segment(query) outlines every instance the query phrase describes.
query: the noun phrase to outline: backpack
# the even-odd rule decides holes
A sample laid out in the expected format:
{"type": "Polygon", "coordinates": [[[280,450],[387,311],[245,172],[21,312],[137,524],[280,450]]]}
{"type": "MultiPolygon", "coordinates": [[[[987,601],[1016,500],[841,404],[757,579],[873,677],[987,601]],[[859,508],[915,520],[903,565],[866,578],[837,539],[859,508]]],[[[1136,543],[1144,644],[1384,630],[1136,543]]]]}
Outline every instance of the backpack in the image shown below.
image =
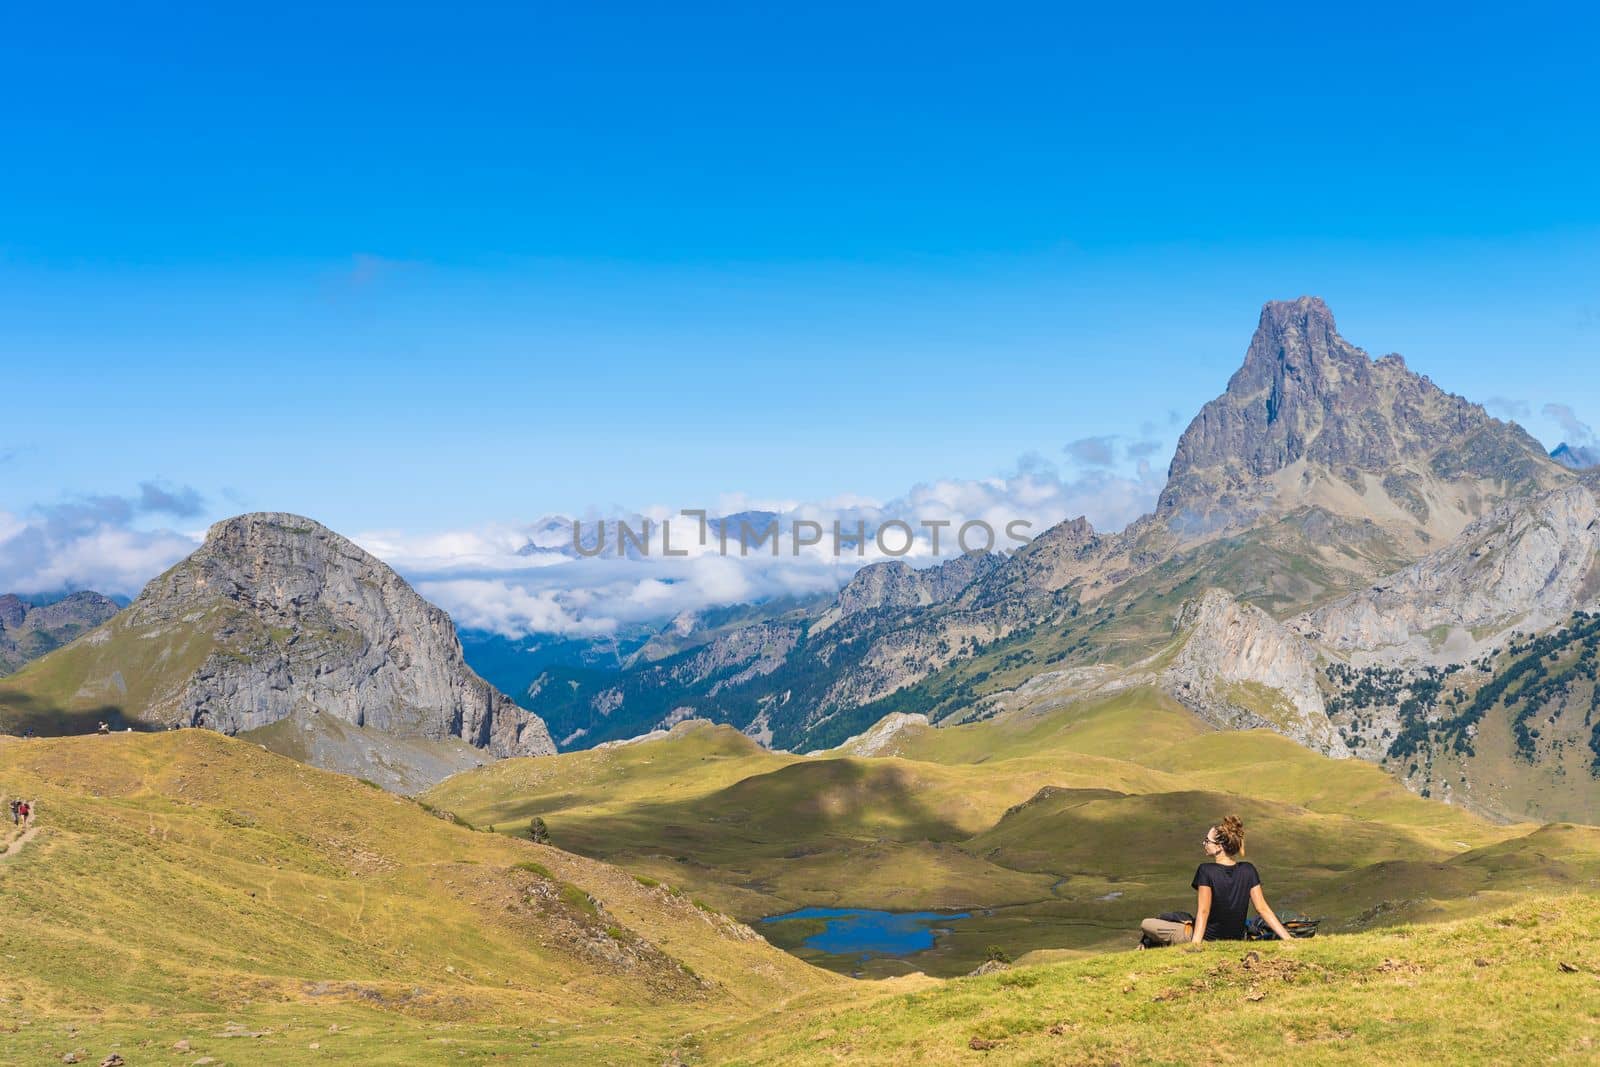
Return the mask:
{"type": "MultiPolygon", "coordinates": [[[[1321,920],[1303,916],[1281,919],[1283,927],[1296,939],[1310,938],[1314,937],[1321,920]]],[[[1278,940],[1277,934],[1260,918],[1251,918],[1246,921],[1246,940],[1278,940]]]]}

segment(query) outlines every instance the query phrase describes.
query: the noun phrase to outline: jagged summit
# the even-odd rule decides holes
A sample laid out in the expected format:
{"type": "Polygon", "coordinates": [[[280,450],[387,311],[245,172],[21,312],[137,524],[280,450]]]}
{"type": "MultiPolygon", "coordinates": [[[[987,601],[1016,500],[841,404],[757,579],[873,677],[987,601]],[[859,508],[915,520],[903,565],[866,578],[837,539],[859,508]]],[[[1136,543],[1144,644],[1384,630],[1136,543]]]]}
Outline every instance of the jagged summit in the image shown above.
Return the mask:
{"type": "Polygon", "coordinates": [[[1230,380],[1226,390],[1229,394],[1250,396],[1278,380],[1286,368],[1290,374],[1300,373],[1313,380],[1332,377],[1342,365],[1350,373],[1357,373],[1368,361],[1365,353],[1347,342],[1339,335],[1332,312],[1320,297],[1304,296],[1292,301],[1271,301],[1264,305],[1243,364],[1230,380]]]}
{"type": "Polygon", "coordinates": [[[1180,438],[1157,510],[1171,530],[1186,535],[1204,535],[1253,523],[1265,514],[1310,503],[1340,515],[1420,528],[1430,536],[1451,535],[1482,509],[1481,500],[1557,485],[1561,478],[1539,444],[1518,426],[1493,419],[1481,406],[1444,391],[1393,354],[1374,360],[1339,334],[1331,311],[1321,299],[1309,296],[1265,304],[1243,363],[1221,396],[1205,405],[1180,438]]]}
{"type": "Polygon", "coordinates": [[[837,599],[838,614],[842,617],[869,610],[912,608],[945,601],[958,595],[977,578],[992,570],[1002,558],[992,553],[958,555],[934,567],[916,569],[900,559],[871,564],[858,571],[841,591],[837,599]]]}

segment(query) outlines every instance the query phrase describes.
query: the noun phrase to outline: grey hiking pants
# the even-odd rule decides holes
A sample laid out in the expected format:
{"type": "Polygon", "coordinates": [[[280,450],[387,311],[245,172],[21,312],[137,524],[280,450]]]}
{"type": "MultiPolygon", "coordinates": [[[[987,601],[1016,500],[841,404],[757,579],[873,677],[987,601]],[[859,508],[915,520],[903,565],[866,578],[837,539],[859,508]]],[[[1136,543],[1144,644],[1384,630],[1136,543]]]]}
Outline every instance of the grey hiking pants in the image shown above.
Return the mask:
{"type": "Polygon", "coordinates": [[[1163,920],[1158,918],[1146,918],[1141,925],[1142,931],[1159,944],[1168,946],[1178,944],[1186,944],[1192,942],[1193,924],[1163,920]]]}

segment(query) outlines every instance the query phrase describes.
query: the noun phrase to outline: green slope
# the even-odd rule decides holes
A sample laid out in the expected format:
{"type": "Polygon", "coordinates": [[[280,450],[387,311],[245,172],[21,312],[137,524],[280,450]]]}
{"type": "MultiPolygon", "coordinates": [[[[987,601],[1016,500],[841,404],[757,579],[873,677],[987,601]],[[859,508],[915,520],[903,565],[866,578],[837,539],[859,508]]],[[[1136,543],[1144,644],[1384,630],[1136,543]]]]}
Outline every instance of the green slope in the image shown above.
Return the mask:
{"type": "Polygon", "coordinates": [[[79,639],[0,680],[0,731],[16,734],[31,729],[44,736],[89,732],[103,718],[117,726],[138,724],[149,709],[194,673],[218,647],[218,631],[250,632],[251,622],[246,614],[215,604],[193,618],[170,626],[136,626],[124,612],[79,639]]]}
{"type": "MultiPolygon", "coordinates": [[[[480,824],[514,829],[538,814],[561,845],[679,885],[748,922],[803,906],[879,907],[892,910],[979,909],[929,951],[908,960],[877,958],[861,969],[855,959],[800,953],[833,968],[885,976],[917,969],[940,975],[965,973],[998,944],[1014,956],[1033,951],[1087,951],[1130,946],[1140,917],[1191,903],[1189,885],[1204,828],[1225,814],[1240,813],[1249,828],[1249,850],[1280,908],[1326,916],[1329,929],[1359,930],[1376,922],[1464,914],[1533,888],[1565,890],[1600,870],[1600,830],[1570,829],[1565,869],[1527,859],[1547,850],[1535,826],[1501,826],[1409,792],[1379,767],[1356,760],[1329,760],[1269,731],[1219,732],[1152,691],[1131,691],[1095,702],[948,728],[908,727],[893,738],[885,757],[832,755],[804,758],[762,752],[726,727],[684,726],[667,739],[534,761],[515,761],[455,776],[425,797],[480,824]]],[[[801,929],[761,928],[783,944],[799,944],[801,929]]]]}
{"type": "Polygon", "coordinates": [[[662,886],[646,886],[614,868],[543,846],[454,826],[408,801],[206,730],[0,742],[0,783],[36,801],[40,828],[21,851],[0,860],[0,893],[7,915],[0,937],[0,1062],[55,1062],[81,1044],[101,1058],[114,1040],[131,1063],[144,1040],[163,1050],[179,1039],[227,1062],[304,1063],[309,1040],[322,1044],[320,1059],[351,1063],[455,1062],[462,1048],[519,1058],[537,1041],[551,1062],[661,1057],[674,1032],[836,982],[767,945],[744,929],[662,886]],[[223,1037],[231,1022],[270,1036],[241,1042],[223,1037]]]}
{"type": "Polygon", "coordinates": [[[1445,925],[1413,926],[1298,943],[1292,948],[1218,943],[1195,949],[1116,954],[941,983],[861,984],[847,1001],[817,1000],[726,1028],[714,1028],[696,1043],[706,1063],[747,1064],[940,1064],[1287,1063],[1303,1064],[1594,1063],[1600,1046],[1600,956],[1593,897],[1533,897],[1494,913],[1445,925]]]}

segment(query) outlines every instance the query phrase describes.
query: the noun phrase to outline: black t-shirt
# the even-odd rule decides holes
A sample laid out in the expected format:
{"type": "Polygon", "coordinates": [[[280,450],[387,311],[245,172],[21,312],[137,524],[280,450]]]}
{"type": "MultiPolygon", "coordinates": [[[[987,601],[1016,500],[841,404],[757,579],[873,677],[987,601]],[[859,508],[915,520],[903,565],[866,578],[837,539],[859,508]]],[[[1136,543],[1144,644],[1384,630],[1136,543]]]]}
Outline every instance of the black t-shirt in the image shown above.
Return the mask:
{"type": "Polygon", "coordinates": [[[1206,862],[1198,866],[1191,888],[1197,889],[1202,886],[1211,886],[1213,897],[1205,934],[1205,940],[1245,940],[1245,923],[1252,888],[1261,884],[1257,870],[1250,862],[1241,861],[1231,865],[1206,862]]]}

